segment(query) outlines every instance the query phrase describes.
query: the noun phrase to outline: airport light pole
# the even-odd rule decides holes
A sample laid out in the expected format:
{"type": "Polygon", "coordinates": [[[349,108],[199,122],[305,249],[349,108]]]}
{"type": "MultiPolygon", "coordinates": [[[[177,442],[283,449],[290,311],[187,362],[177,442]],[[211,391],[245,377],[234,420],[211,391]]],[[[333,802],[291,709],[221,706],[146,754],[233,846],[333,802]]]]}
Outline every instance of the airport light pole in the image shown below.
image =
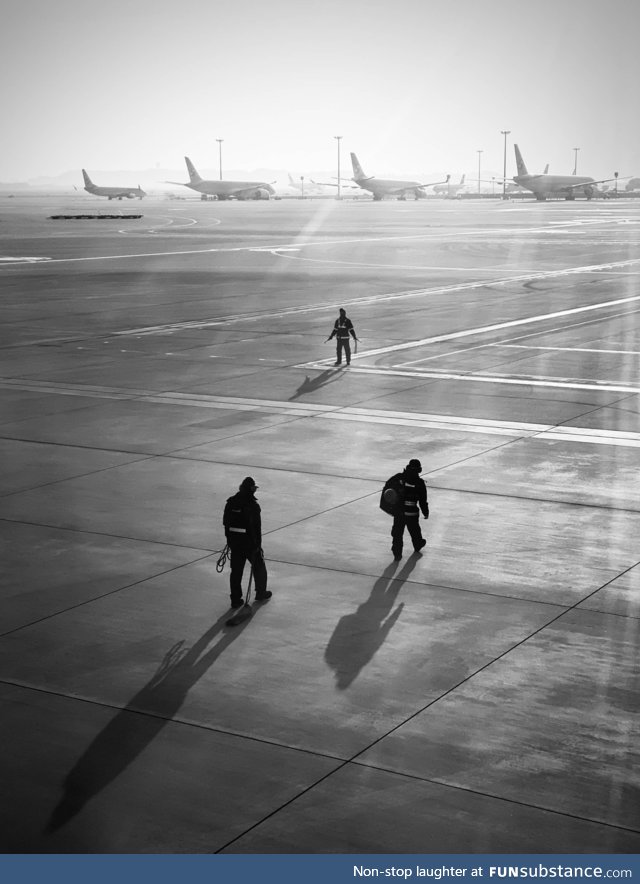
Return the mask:
{"type": "Polygon", "coordinates": [[[343,136],[333,136],[337,142],[337,159],[338,181],[338,190],[337,199],[341,201],[341,171],[340,162],[341,158],[340,149],[340,143],[343,136]]]}
{"type": "Polygon", "coordinates": [[[481,155],[483,152],[483,150],[477,150],[478,156],[478,195],[481,191],[481,155]]]}
{"type": "Polygon", "coordinates": [[[301,186],[301,199],[304,199],[304,176],[302,175],[300,176],[301,186]]]}
{"type": "Polygon", "coordinates": [[[503,166],[503,200],[507,200],[506,193],[506,159],[507,141],[507,137],[510,133],[510,130],[501,130],[501,133],[504,137],[504,143],[503,166]]]}
{"type": "Polygon", "coordinates": [[[224,139],[218,138],[216,140],[219,146],[219,177],[222,182],[222,143],[224,139]]]}
{"type": "Polygon", "coordinates": [[[577,175],[578,152],[580,149],[579,147],[575,147],[573,148],[574,154],[574,165],[573,176],[577,175]]]}

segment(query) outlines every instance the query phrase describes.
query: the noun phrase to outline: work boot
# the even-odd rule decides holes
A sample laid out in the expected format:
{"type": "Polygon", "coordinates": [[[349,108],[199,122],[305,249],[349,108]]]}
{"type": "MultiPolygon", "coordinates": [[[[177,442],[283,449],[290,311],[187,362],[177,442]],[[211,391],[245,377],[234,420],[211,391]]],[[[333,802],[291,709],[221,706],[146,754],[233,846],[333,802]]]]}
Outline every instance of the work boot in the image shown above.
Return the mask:
{"type": "Polygon", "coordinates": [[[427,542],[426,539],[422,539],[418,546],[414,548],[416,552],[418,552],[423,549],[426,545],[427,542]]]}
{"type": "Polygon", "coordinates": [[[259,593],[258,592],[255,596],[255,600],[258,601],[265,601],[272,597],[272,592],[267,590],[266,591],[259,593]]]}
{"type": "Polygon", "coordinates": [[[245,599],[241,598],[239,599],[235,599],[231,601],[231,608],[233,609],[237,609],[243,606],[244,604],[244,600],[245,599]]]}

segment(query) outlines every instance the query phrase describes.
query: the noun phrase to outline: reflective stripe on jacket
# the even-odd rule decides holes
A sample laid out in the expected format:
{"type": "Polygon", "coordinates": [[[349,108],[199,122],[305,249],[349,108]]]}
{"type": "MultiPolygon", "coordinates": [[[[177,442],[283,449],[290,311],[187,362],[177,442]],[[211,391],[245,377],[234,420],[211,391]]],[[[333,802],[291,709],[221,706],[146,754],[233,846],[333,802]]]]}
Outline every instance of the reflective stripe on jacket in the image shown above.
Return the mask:
{"type": "Polygon", "coordinates": [[[338,319],[335,321],[333,330],[330,337],[336,336],[340,339],[348,339],[351,334],[355,338],[355,333],[353,329],[353,325],[351,321],[347,316],[344,320],[338,319]]]}
{"type": "Polygon", "coordinates": [[[405,470],[402,474],[403,478],[405,491],[404,495],[405,501],[404,511],[405,517],[419,517],[419,509],[427,519],[429,511],[428,508],[426,484],[417,472],[409,472],[405,470]]]}
{"type": "Polygon", "coordinates": [[[248,541],[254,546],[261,546],[261,508],[252,493],[240,491],[228,499],[226,503],[223,518],[223,523],[227,540],[230,534],[238,536],[245,535],[248,541]]]}

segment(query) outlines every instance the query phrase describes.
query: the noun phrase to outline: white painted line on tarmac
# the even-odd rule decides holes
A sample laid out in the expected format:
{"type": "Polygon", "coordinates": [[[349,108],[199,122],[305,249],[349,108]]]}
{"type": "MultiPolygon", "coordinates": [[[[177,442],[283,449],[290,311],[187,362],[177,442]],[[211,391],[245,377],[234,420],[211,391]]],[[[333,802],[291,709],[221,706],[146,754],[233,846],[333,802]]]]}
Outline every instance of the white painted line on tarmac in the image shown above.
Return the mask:
{"type": "Polygon", "coordinates": [[[640,351],[592,348],[566,347],[538,346],[528,345],[507,344],[495,343],[490,346],[519,349],[558,351],[571,353],[576,352],[613,354],[632,355],[640,355],[640,351]]]}
{"type": "MultiPolygon", "coordinates": [[[[271,312],[229,315],[213,319],[196,320],[116,331],[112,335],[153,335],[192,329],[199,329],[241,322],[252,322],[322,311],[334,311],[340,306],[353,306],[442,294],[454,294],[474,289],[573,274],[588,273],[605,268],[640,264],[640,258],[610,264],[595,265],[550,271],[544,271],[510,277],[506,277],[453,284],[431,288],[414,289],[343,300],[333,303],[319,303],[297,307],[291,307],[271,312]]],[[[544,318],[565,315],[570,311],[563,311],[538,318],[517,320],[501,325],[469,330],[372,350],[358,354],[358,358],[417,347],[427,343],[449,340],[505,327],[514,324],[540,321],[544,318]]],[[[631,298],[618,301],[606,302],[607,304],[626,303],[631,298]]],[[[584,309],[598,309],[598,304],[591,308],[576,308],[577,311],[584,309]]]]}
{"type": "MultiPolygon", "coordinates": [[[[590,311],[605,309],[612,306],[640,301],[640,295],[598,303],[520,319],[512,320],[487,326],[483,326],[442,335],[407,342],[367,351],[358,354],[353,358],[361,359],[418,347],[429,344],[452,340],[478,335],[513,327],[541,322],[561,317],[573,315],[590,311]]],[[[571,271],[554,271],[552,275],[561,275],[580,271],[573,270],[571,271]]],[[[631,262],[621,262],[624,263],[640,263],[640,259],[635,259],[631,262]]],[[[409,365],[414,363],[407,362],[403,365],[409,365]]],[[[585,267],[581,272],[588,272],[585,267]]],[[[423,360],[415,360],[416,363],[423,360]]]]}
{"type": "Polygon", "coordinates": [[[55,259],[49,257],[13,256],[0,256],[0,266],[6,264],[26,263],[31,264],[41,262],[50,262],[55,259]]]}
{"type": "MultiPolygon", "coordinates": [[[[272,254],[300,262],[354,268],[360,268],[371,269],[375,268],[390,269],[398,271],[415,270],[423,271],[469,273],[496,273],[498,269],[491,267],[441,266],[429,264],[418,265],[403,263],[382,263],[366,261],[351,261],[326,258],[315,258],[289,254],[291,252],[298,252],[300,249],[275,249],[272,254]]],[[[511,272],[517,274],[522,274],[522,267],[509,270],[504,264],[499,268],[501,272],[511,272]]]]}
{"type": "MultiPolygon", "coordinates": [[[[549,226],[524,228],[480,228],[476,230],[460,229],[454,230],[402,235],[392,235],[377,237],[364,237],[352,239],[302,241],[298,240],[278,246],[248,246],[196,249],[158,252],[77,257],[69,258],[42,258],[33,260],[46,260],[52,263],[77,263],[95,261],[121,260],[135,258],[169,257],[175,255],[204,254],[220,252],[247,251],[274,253],[282,250],[332,245],[349,245],[365,243],[390,242],[412,239],[442,239],[446,238],[510,234],[515,237],[528,237],[531,233],[549,232],[549,226]]],[[[601,225],[619,223],[619,219],[609,219],[597,218],[591,221],[585,220],[584,224],[601,225]]],[[[12,259],[0,261],[0,267],[18,263],[25,263],[20,259],[12,259]]],[[[567,227],[573,222],[564,222],[567,227]]],[[[565,272],[584,272],[579,270],[565,272]]],[[[557,229],[563,222],[559,222],[557,229]]]]}
{"type": "Polygon", "coordinates": [[[276,400],[270,400],[214,395],[132,390],[121,388],[33,381],[0,378],[0,388],[64,395],[82,396],[99,399],[111,398],[152,404],[271,414],[320,420],[334,420],[398,426],[434,431],[457,432],[504,436],[514,439],[534,438],[538,440],[634,447],[640,447],[640,433],[631,431],[615,431],[592,428],[493,420],[449,415],[412,412],[402,412],[276,400]]]}
{"type": "MultiPolygon", "coordinates": [[[[640,387],[622,384],[613,384],[606,382],[577,382],[561,379],[520,378],[507,376],[491,375],[479,375],[468,373],[449,373],[433,371],[411,370],[402,370],[391,368],[385,368],[354,366],[352,361],[349,371],[353,373],[358,373],[439,380],[449,380],[504,385],[527,386],[585,390],[609,392],[619,392],[631,394],[640,393],[640,387]]],[[[313,363],[307,363],[302,367],[314,367],[320,370],[326,370],[327,361],[313,363]]]]}
{"type": "Polygon", "coordinates": [[[539,437],[545,441],[554,441],[597,444],[611,445],[625,447],[640,447],[640,439],[632,439],[618,438],[610,435],[605,437],[601,437],[589,436],[570,432],[570,428],[565,429],[561,427],[559,431],[547,433],[539,437]]]}

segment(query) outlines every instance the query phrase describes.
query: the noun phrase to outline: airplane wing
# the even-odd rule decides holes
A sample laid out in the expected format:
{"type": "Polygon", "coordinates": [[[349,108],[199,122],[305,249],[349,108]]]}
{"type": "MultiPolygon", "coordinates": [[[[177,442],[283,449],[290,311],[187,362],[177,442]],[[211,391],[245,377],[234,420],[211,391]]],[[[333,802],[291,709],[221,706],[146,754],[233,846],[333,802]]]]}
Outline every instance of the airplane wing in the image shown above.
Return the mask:
{"type": "MultiPolygon", "coordinates": [[[[450,180],[450,176],[449,173],[444,181],[440,181],[428,183],[420,184],[417,186],[422,187],[426,187],[433,186],[441,184],[448,184],[450,180]]],[[[460,185],[455,185],[458,186],[460,185]]],[[[464,186],[466,185],[461,185],[464,186]]]]}
{"type": "MultiPolygon", "coordinates": [[[[319,186],[339,187],[338,182],[317,182],[310,178],[312,184],[319,186]]],[[[359,186],[352,183],[342,183],[341,181],[340,186],[341,188],[360,189],[359,186]]],[[[365,180],[370,180],[369,178],[365,180]]]]}
{"type": "Polygon", "coordinates": [[[576,184],[566,185],[566,189],[574,189],[587,186],[591,186],[606,183],[613,181],[620,180],[619,177],[614,177],[605,179],[588,181],[581,184],[576,184]]]}

